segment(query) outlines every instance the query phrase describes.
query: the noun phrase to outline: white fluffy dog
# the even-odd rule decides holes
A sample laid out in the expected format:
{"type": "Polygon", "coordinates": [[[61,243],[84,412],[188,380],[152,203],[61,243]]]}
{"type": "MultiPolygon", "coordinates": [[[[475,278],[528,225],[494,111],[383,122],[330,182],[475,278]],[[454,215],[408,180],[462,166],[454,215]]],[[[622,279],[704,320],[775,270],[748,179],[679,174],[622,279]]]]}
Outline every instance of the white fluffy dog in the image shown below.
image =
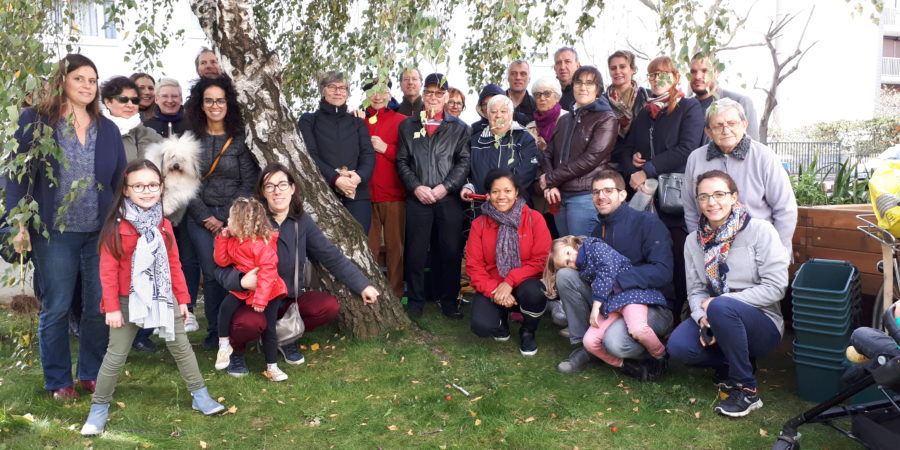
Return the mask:
{"type": "Polygon", "coordinates": [[[196,195],[201,184],[198,156],[200,151],[199,143],[189,131],[181,137],[172,136],[148,147],[144,156],[159,167],[164,178],[163,213],[175,226],[181,221],[185,213],[188,204],[196,195]]]}

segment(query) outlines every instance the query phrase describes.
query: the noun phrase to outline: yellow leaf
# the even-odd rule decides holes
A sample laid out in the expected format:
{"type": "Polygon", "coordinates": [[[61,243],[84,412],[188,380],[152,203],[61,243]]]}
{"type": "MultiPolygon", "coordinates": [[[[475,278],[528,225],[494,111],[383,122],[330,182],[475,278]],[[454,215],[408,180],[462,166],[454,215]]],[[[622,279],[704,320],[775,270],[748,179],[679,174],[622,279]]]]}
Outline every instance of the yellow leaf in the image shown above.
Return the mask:
{"type": "Polygon", "coordinates": [[[475,398],[471,400],[470,399],[470,403],[473,403],[481,400],[482,398],[482,396],[479,396],[475,398]]]}
{"type": "Polygon", "coordinates": [[[759,432],[760,436],[763,437],[767,437],[768,435],[767,431],[761,428],[760,427],[759,432]]]}
{"type": "Polygon", "coordinates": [[[399,430],[397,429],[399,428],[395,425],[391,425],[387,427],[391,432],[399,430]]]}
{"type": "Polygon", "coordinates": [[[120,407],[120,408],[125,409],[126,406],[124,402],[119,401],[115,403],[120,407]]]}
{"type": "Polygon", "coordinates": [[[631,401],[636,404],[638,404],[642,401],[640,399],[632,398],[631,401]]]}
{"type": "Polygon", "coordinates": [[[701,417],[701,413],[696,411],[694,415],[696,419],[700,419],[701,417]]]}
{"type": "Polygon", "coordinates": [[[312,344],[310,348],[313,351],[318,351],[320,347],[319,344],[315,343],[317,344],[312,344]]]}
{"type": "Polygon", "coordinates": [[[223,415],[232,414],[236,414],[236,413],[238,409],[236,405],[233,405],[224,412],[223,415]]]}
{"type": "Polygon", "coordinates": [[[413,432],[410,428],[407,432],[407,435],[412,436],[415,434],[413,432]]]}
{"type": "Polygon", "coordinates": [[[482,420],[480,419],[476,419],[474,423],[476,427],[477,426],[480,426],[482,424],[482,420]]]}
{"type": "Polygon", "coordinates": [[[472,417],[476,417],[477,416],[477,412],[473,411],[474,410],[469,410],[469,412],[472,417]]]}
{"type": "Polygon", "coordinates": [[[689,398],[689,403],[691,404],[695,404],[697,400],[698,399],[691,397],[693,398],[689,398]]]}
{"type": "Polygon", "coordinates": [[[308,348],[308,347],[304,345],[300,345],[300,349],[303,350],[307,350],[308,348]]]}
{"type": "Polygon", "coordinates": [[[283,405],[285,404],[285,402],[281,400],[277,400],[277,403],[283,405]]]}
{"type": "Polygon", "coordinates": [[[204,441],[200,440],[199,443],[201,449],[205,449],[208,448],[208,444],[204,441]]]}
{"type": "Polygon", "coordinates": [[[533,417],[529,417],[524,420],[525,423],[529,423],[535,421],[535,418],[533,417]]]}
{"type": "Polygon", "coordinates": [[[220,397],[217,398],[217,402],[218,402],[222,403],[221,402],[225,401],[225,397],[220,396],[220,397]]]}
{"type": "Polygon", "coordinates": [[[639,407],[635,407],[631,410],[634,412],[638,412],[639,411],[639,407]]]}

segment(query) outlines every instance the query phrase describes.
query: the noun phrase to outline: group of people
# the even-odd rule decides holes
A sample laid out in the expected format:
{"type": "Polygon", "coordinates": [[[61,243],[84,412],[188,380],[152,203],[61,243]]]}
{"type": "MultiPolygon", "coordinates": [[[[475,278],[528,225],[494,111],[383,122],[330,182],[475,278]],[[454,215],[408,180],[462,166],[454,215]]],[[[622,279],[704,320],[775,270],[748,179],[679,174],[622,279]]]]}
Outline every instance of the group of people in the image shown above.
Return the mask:
{"type": "MultiPolygon", "coordinates": [[[[511,338],[510,322],[521,322],[518,347],[523,355],[536,354],[539,317],[555,307],[574,350],[556,369],[574,373],[599,360],[648,382],[663,375],[669,358],[715,368],[715,381],[725,393],[715,411],[740,417],[763,405],[756,392],[755,359],[776,347],[783,331],[779,302],[784,294],[797,206],[787,177],[773,152],[757,140],[751,101],[719,86],[713,57],[698,53],[691,62],[691,97],[679,90],[680,74],[670,57],[658,57],[649,63],[646,87],[637,81],[635,55],[617,50],[608,59],[609,86],[596,66],[580,65],[575,49],[564,47],[554,54],[556,76],[531,83],[529,62],[517,59],[508,66],[508,90],[491,83],[481,90],[476,108],[482,120],[470,125],[458,119],[467,99],[444,75],[407,68],[400,73],[401,102],[391,97],[391,80],[368,80],[364,110],[349,109],[349,80],[341,72],[329,72],[319,80],[319,109],[302,115],[297,127],[319,172],[302,176],[321,176],[368,237],[372,253],[387,270],[391,289],[413,319],[422,315],[427,303],[436,301],[445,317],[462,320],[460,288],[462,259],[472,289],[470,324],[474,334],[502,341],[511,338]],[[651,196],[663,175],[678,176],[676,210],[630,207],[629,197],[651,196]],[[685,301],[690,317],[680,322],[685,301]]],[[[380,295],[358,268],[327,240],[303,208],[294,173],[276,162],[261,168],[245,142],[243,121],[235,90],[209,49],[194,60],[198,76],[185,103],[177,81],[143,74],[108,79],[98,90],[98,68],[81,54],[66,55],[45,97],[21,114],[17,136],[20,153],[29,153],[42,127],[49,127],[63,158],[47,158],[53,172],[36,170],[30,179],[7,178],[6,210],[11,212],[25,195],[33,195],[49,238],[32,223],[9,221],[18,227],[17,248],[33,250],[36,286],[42,302],[39,333],[46,390],[55,398],[76,398],[65,321],[74,297],[82,297],[77,380],[95,397],[83,434],[102,432],[117,379],[130,348],[151,349],[153,329],[164,340],[193,396],[193,408],[212,415],[222,410],[207,392],[185,333],[198,327],[193,312],[201,283],[208,327],[203,349],[218,349],[215,367],[237,377],[249,373],[244,355],[246,343],[262,337],[267,377],[278,382],[288,377],[277,365],[279,352],[289,365],[305,362],[295,343],[276,340],[276,322],[295,304],[307,331],[334,321],[340,306],[331,294],[303,289],[301,276],[306,259],[317,260],[368,303],[380,295]],[[174,211],[163,210],[176,176],[187,174],[200,184],[196,194],[174,211]],[[196,157],[194,167],[146,159],[166,142],[196,157]],[[74,208],[68,186],[82,186],[74,208]]]]}

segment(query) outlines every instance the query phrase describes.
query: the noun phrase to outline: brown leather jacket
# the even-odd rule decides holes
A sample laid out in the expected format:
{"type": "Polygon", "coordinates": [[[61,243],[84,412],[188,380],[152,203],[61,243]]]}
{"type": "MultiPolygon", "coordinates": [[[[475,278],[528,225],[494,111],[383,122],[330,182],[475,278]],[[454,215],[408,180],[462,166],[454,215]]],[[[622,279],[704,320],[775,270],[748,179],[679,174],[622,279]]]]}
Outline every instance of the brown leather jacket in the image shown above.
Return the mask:
{"type": "Polygon", "coordinates": [[[562,192],[577,192],[590,191],[592,177],[602,170],[607,169],[616,141],[619,125],[614,113],[605,98],[601,97],[597,101],[561,118],[554,134],[546,150],[541,153],[541,164],[548,188],[558,187],[562,192]]]}

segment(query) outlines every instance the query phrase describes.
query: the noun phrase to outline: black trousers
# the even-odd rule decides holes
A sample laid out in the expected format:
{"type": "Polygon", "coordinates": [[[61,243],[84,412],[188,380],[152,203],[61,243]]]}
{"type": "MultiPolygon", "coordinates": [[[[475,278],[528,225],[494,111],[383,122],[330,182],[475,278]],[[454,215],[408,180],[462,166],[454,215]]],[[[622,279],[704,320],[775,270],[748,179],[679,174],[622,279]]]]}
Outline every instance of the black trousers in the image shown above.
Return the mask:
{"type": "Polygon", "coordinates": [[[478,293],[474,295],[472,303],[471,322],[470,326],[473,333],[481,337],[502,337],[510,334],[508,322],[508,312],[518,311],[522,313],[524,319],[522,329],[534,333],[538,327],[539,319],[546,307],[547,299],[543,292],[543,286],[539,279],[531,278],[525,280],[513,289],[512,294],[518,303],[511,308],[507,308],[494,303],[492,299],[478,293]]]}
{"type": "MultiPolygon", "coordinates": [[[[267,364],[273,364],[277,362],[278,346],[276,331],[276,325],[278,312],[281,304],[281,299],[272,299],[268,303],[263,312],[266,319],[266,328],[261,335],[263,351],[267,364]]],[[[218,335],[221,337],[229,336],[233,316],[238,307],[246,302],[229,293],[223,300],[219,307],[218,324],[218,335]]]]}
{"type": "Polygon", "coordinates": [[[437,248],[431,248],[431,271],[434,282],[431,291],[437,301],[446,309],[455,309],[460,285],[460,277],[462,254],[462,234],[464,218],[461,201],[455,193],[449,193],[442,201],[429,205],[424,205],[411,195],[406,204],[406,227],[404,269],[408,292],[408,308],[422,309],[426,300],[424,271],[433,229],[436,233],[435,243],[437,248]]]}

